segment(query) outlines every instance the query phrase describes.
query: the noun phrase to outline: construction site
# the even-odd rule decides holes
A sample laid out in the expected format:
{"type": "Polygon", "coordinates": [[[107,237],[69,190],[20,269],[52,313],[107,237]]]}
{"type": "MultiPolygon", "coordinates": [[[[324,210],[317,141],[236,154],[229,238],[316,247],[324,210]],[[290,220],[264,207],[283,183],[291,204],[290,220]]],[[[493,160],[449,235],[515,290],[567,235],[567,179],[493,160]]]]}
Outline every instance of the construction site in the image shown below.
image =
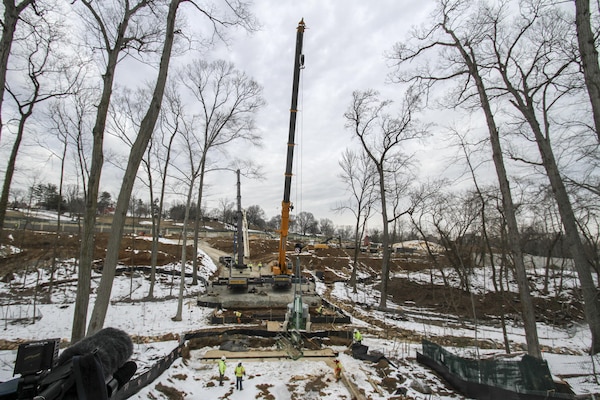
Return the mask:
{"type": "MultiPolygon", "coordinates": [[[[400,390],[400,386],[407,379],[400,376],[397,367],[382,352],[372,351],[362,343],[360,331],[367,326],[371,337],[392,342],[394,360],[406,360],[406,355],[397,355],[396,340],[401,338],[406,349],[426,336],[435,334],[430,326],[441,327],[440,342],[449,345],[474,345],[492,350],[503,347],[499,342],[492,340],[478,342],[467,334],[453,332],[472,329],[470,318],[476,307],[484,311],[490,319],[507,314],[498,293],[490,292],[483,295],[474,295],[446,285],[410,281],[409,275],[427,270],[432,280],[430,253],[416,249],[392,254],[388,264],[391,272],[403,271],[406,278],[391,279],[388,286],[388,295],[393,303],[402,307],[376,308],[380,293],[373,289],[381,274],[381,259],[378,248],[372,253],[368,250],[353,264],[350,250],[327,239],[318,243],[309,243],[304,238],[290,237],[291,189],[299,82],[304,60],[302,53],[304,22],[300,21],[297,30],[289,130],[281,209],[281,224],[276,239],[265,239],[248,229],[243,203],[240,170],[237,171],[237,213],[235,230],[232,235],[202,237],[200,248],[217,268],[208,278],[202,278],[204,287],[190,303],[202,309],[202,327],[180,334],[178,346],[154,365],[137,376],[124,387],[121,398],[132,397],[166,371],[180,358],[190,359],[190,351],[202,349],[202,353],[196,357],[203,366],[197,368],[213,368],[220,359],[254,362],[269,360],[280,363],[299,359],[321,361],[334,370],[337,358],[367,361],[374,367],[367,372],[360,366],[369,384],[381,398],[404,398],[408,384],[400,390]],[[360,267],[363,302],[356,295],[348,302],[330,294],[337,282],[348,283],[350,275],[360,267]],[[428,327],[425,333],[415,330],[411,324],[428,327]],[[372,379],[373,371],[379,374],[378,382],[372,379]],[[398,397],[385,397],[398,391],[398,397]],[[407,328],[400,327],[401,322],[407,322],[407,328]],[[448,316],[449,308],[456,317],[448,316]]],[[[130,264],[118,272],[134,277],[145,269],[150,242],[146,240],[131,240],[131,247],[123,246],[119,258],[123,264],[130,264]]],[[[542,317],[559,325],[577,318],[566,314],[563,320],[564,308],[560,302],[544,299],[535,299],[542,317]]],[[[30,251],[8,256],[3,261],[5,280],[10,282],[27,257],[37,257],[30,251]]],[[[164,243],[160,243],[161,265],[177,265],[181,244],[164,243]]],[[[342,381],[352,399],[366,399],[364,387],[357,385],[351,374],[341,374],[334,382],[342,381]]],[[[25,248],[26,239],[42,254],[49,252],[39,234],[26,235],[24,230],[19,248],[25,248]]],[[[78,249],[78,239],[64,237],[57,255],[66,258],[78,249]]],[[[104,257],[106,234],[98,234],[95,242],[98,259],[104,257]]],[[[449,263],[443,254],[436,254],[436,267],[443,268],[449,263]]],[[[425,380],[420,370],[411,377],[413,381],[425,380]]],[[[409,389],[428,396],[427,388],[413,388],[409,389]]],[[[523,351],[522,344],[517,340],[512,347],[523,351]]],[[[323,381],[313,380],[317,393],[323,381]]],[[[205,386],[214,385],[215,377],[211,376],[205,386]]],[[[427,360],[434,369],[437,365],[432,358],[427,360]]],[[[431,346],[433,354],[441,351],[431,346]]],[[[170,293],[175,285],[172,279],[170,293]]],[[[130,291],[129,300],[134,303],[130,291]]]]}

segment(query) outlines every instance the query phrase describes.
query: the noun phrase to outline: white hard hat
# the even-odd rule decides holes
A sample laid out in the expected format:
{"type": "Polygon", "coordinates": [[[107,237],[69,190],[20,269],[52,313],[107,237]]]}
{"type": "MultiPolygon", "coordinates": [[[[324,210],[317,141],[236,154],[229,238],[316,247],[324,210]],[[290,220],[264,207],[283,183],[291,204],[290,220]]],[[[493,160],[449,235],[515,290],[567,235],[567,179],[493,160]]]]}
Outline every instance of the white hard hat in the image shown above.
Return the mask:
{"type": "Polygon", "coordinates": [[[355,328],[354,331],[355,332],[359,331],[355,328]]]}
{"type": "Polygon", "coordinates": [[[227,359],[225,358],[227,357],[223,356],[222,355],[221,360],[225,361],[227,359]]]}

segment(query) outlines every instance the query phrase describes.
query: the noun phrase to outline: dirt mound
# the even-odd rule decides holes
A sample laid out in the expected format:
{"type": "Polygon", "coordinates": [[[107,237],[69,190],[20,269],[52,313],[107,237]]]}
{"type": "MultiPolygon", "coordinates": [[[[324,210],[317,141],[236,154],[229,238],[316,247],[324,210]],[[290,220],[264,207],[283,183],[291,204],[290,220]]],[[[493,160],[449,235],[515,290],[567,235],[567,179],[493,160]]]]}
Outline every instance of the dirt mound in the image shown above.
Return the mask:
{"type": "MultiPolygon", "coordinates": [[[[416,306],[471,319],[484,319],[497,318],[503,316],[507,319],[520,320],[521,308],[518,294],[511,292],[488,292],[484,295],[474,294],[455,288],[431,284],[422,284],[404,279],[391,279],[388,284],[388,290],[395,304],[416,306]]],[[[567,293],[556,297],[533,297],[537,318],[552,325],[564,326],[575,321],[584,319],[582,306],[579,293],[567,293]]]]}
{"type": "MultiPolygon", "coordinates": [[[[78,235],[66,234],[57,235],[54,233],[23,230],[5,232],[2,238],[2,243],[9,244],[13,250],[8,252],[0,257],[0,275],[4,276],[9,273],[21,271],[28,267],[50,267],[53,257],[57,259],[64,259],[79,258],[80,243],[78,235]]],[[[143,237],[124,236],[119,253],[119,262],[128,265],[150,265],[150,259],[152,242],[143,237]]],[[[181,246],[159,243],[159,248],[157,265],[164,265],[171,262],[177,262],[181,256],[181,246]]],[[[94,258],[100,260],[105,259],[109,233],[97,233],[94,240],[94,258]]]]}

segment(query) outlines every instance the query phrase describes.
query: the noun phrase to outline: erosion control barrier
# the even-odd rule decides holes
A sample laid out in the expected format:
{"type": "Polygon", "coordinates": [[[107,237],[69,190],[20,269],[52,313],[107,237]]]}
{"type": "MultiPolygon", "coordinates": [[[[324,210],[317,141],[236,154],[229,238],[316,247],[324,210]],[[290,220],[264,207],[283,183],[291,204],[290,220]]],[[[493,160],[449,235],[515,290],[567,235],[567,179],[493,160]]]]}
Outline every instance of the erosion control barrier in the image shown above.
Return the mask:
{"type": "Polygon", "coordinates": [[[417,361],[431,368],[437,372],[448,382],[466,396],[479,399],[532,400],[553,398],[566,399],[575,399],[574,395],[570,393],[559,393],[560,388],[553,381],[546,361],[537,359],[528,355],[524,355],[521,360],[475,359],[466,359],[451,353],[434,343],[422,340],[423,353],[417,353],[417,361]]]}

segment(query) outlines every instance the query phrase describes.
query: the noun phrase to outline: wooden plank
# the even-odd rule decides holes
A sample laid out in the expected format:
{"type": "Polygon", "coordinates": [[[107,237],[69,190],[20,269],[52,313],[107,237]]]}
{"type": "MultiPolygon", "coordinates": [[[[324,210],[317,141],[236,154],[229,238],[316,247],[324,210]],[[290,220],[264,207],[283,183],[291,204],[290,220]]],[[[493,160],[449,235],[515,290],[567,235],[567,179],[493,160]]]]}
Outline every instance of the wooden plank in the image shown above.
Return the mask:
{"type": "MultiPolygon", "coordinates": [[[[289,357],[286,351],[282,350],[252,350],[241,352],[236,352],[216,350],[208,350],[203,357],[204,360],[219,360],[223,355],[229,359],[263,359],[276,358],[280,359],[283,358],[288,359],[289,357]]],[[[324,357],[326,358],[331,357],[335,357],[336,353],[330,348],[315,350],[303,350],[304,358],[324,357]]]]}
{"type": "Polygon", "coordinates": [[[277,321],[267,321],[267,331],[276,332],[284,331],[283,330],[283,325],[281,322],[277,321]]]}

